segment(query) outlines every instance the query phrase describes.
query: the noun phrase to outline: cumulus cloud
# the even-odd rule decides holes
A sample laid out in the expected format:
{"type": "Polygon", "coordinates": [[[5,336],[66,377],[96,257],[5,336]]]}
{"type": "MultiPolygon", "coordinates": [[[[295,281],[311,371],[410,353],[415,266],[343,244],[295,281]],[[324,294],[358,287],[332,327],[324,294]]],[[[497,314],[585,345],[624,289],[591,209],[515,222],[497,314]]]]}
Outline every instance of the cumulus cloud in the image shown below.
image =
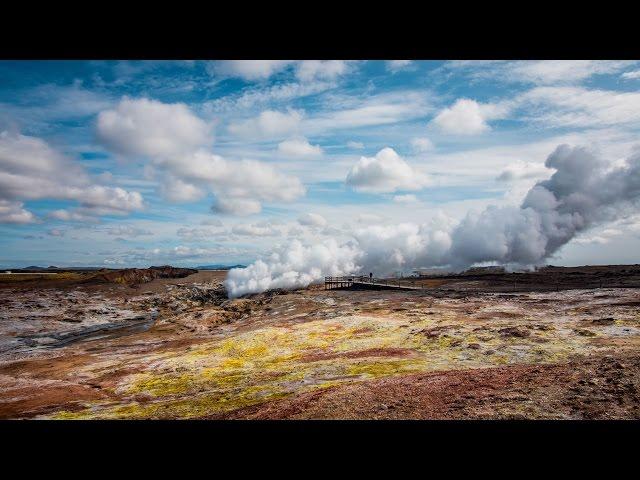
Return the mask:
{"type": "Polygon", "coordinates": [[[321,81],[334,81],[341,76],[349,72],[351,62],[340,60],[305,60],[301,61],[281,60],[221,60],[207,63],[207,71],[213,75],[241,78],[246,81],[263,81],[292,67],[295,71],[295,76],[300,82],[305,83],[321,81]]]}
{"type": "Polygon", "coordinates": [[[637,63],[636,61],[600,60],[528,60],[524,61],[455,61],[448,64],[449,68],[467,70],[473,78],[496,80],[502,82],[512,82],[529,83],[541,85],[562,84],[576,84],[584,81],[595,75],[615,74],[637,63]]]}
{"type": "Polygon", "coordinates": [[[421,153],[433,150],[434,146],[432,142],[427,138],[421,137],[411,139],[411,144],[415,152],[421,153]]]}
{"type": "Polygon", "coordinates": [[[247,216],[260,213],[262,209],[261,203],[256,200],[241,198],[218,198],[211,208],[212,212],[227,215],[247,216]]]}
{"type": "Polygon", "coordinates": [[[444,109],[433,119],[432,123],[446,133],[461,135],[476,135],[491,130],[487,122],[489,120],[500,118],[504,115],[505,109],[495,105],[489,104],[482,104],[470,99],[463,98],[457,100],[452,106],[444,109]]]}
{"type": "Polygon", "coordinates": [[[624,92],[564,86],[559,87],[550,86],[548,87],[537,87],[522,94],[513,101],[514,108],[518,108],[525,112],[533,112],[525,117],[545,126],[580,127],[598,127],[618,125],[637,125],[640,121],[640,92],[624,92]]]}
{"type": "Polygon", "coordinates": [[[388,192],[393,192],[397,190],[417,190],[422,188],[427,184],[428,180],[426,176],[418,172],[403,159],[391,148],[387,147],[379,151],[375,157],[363,157],[352,167],[347,176],[346,183],[358,191],[379,193],[388,192]]]}
{"type": "Polygon", "coordinates": [[[209,219],[202,220],[200,223],[203,225],[207,225],[211,226],[222,227],[223,223],[220,219],[216,218],[207,218],[209,219]]]}
{"type": "Polygon", "coordinates": [[[134,225],[119,225],[119,226],[107,228],[106,230],[107,234],[113,236],[126,237],[130,237],[149,236],[154,234],[150,231],[149,230],[133,226],[134,225]]]}
{"type": "Polygon", "coordinates": [[[312,213],[307,213],[300,216],[298,219],[299,224],[304,226],[319,227],[325,227],[327,224],[327,220],[322,216],[318,214],[312,213]]]}
{"type": "Polygon", "coordinates": [[[89,222],[93,222],[97,221],[96,217],[91,216],[82,214],[77,211],[72,211],[64,209],[60,209],[49,212],[47,216],[52,219],[64,221],[89,222]]]}
{"type": "Polygon", "coordinates": [[[51,229],[47,231],[47,234],[50,236],[59,237],[63,237],[65,234],[65,232],[59,229],[51,229]]]}
{"type": "Polygon", "coordinates": [[[294,62],[285,60],[224,60],[208,63],[207,68],[211,73],[223,76],[238,77],[248,81],[265,80],[290,66],[294,62]]]}
{"type": "Polygon", "coordinates": [[[247,236],[255,236],[259,237],[270,236],[278,236],[282,234],[281,230],[277,228],[266,222],[260,222],[262,223],[250,224],[238,224],[233,226],[231,230],[233,234],[247,236]]]}
{"type": "MultiPolygon", "coordinates": [[[[116,109],[100,113],[96,127],[99,138],[110,149],[121,154],[148,157],[147,170],[161,175],[160,193],[167,199],[174,202],[192,202],[203,198],[209,191],[217,197],[213,209],[217,213],[248,215],[261,212],[262,201],[292,201],[305,193],[305,189],[297,178],[279,172],[270,165],[254,160],[230,160],[210,152],[201,146],[210,142],[208,125],[192,113],[184,104],[166,104],[149,99],[133,100],[124,98],[116,109]]],[[[268,135],[287,130],[288,120],[299,121],[300,113],[292,111],[286,114],[266,111],[255,122],[257,129],[268,135]]],[[[117,197],[123,192],[116,191],[117,197]]]]}
{"type": "Polygon", "coordinates": [[[243,121],[230,124],[229,129],[230,133],[243,137],[250,138],[266,138],[283,137],[295,132],[298,130],[303,117],[302,112],[291,109],[285,112],[270,110],[266,110],[262,112],[256,117],[243,121]]]}
{"type": "Polygon", "coordinates": [[[305,193],[305,189],[299,180],[295,177],[281,173],[271,166],[262,162],[247,160],[231,161],[206,151],[201,150],[189,155],[156,160],[155,165],[167,170],[177,178],[181,178],[183,182],[208,188],[216,195],[216,210],[225,213],[247,214],[258,213],[261,208],[260,201],[292,201],[305,193]]]}
{"type": "Polygon", "coordinates": [[[397,203],[408,204],[415,203],[419,202],[416,196],[412,194],[407,194],[405,195],[396,195],[393,197],[393,201],[397,203]]]}
{"type": "Polygon", "coordinates": [[[303,82],[308,82],[320,80],[334,80],[348,72],[349,64],[347,61],[339,60],[305,60],[298,63],[296,77],[303,82]]]}
{"type": "Polygon", "coordinates": [[[16,202],[0,199],[0,223],[25,224],[37,222],[35,215],[31,212],[23,208],[23,202],[16,202]]]}
{"type": "Polygon", "coordinates": [[[600,245],[609,243],[612,239],[619,236],[623,234],[621,230],[610,228],[608,228],[595,235],[582,236],[575,238],[574,242],[580,244],[600,244],[600,245]]]}
{"type": "Polygon", "coordinates": [[[99,140],[111,150],[124,155],[159,156],[182,154],[212,142],[211,127],[205,122],[193,114],[186,105],[178,103],[174,104],[167,104],[146,98],[134,99],[124,97],[114,109],[103,111],[98,115],[96,129],[99,140]]]}
{"type": "MultiPolygon", "coordinates": [[[[190,263],[195,261],[199,262],[208,262],[213,257],[237,258],[250,254],[248,250],[218,245],[211,246],[205,248],[196,246],[179,245],[169,248],[136,249],[127,251],[119,251],[103,260],[104,265],[126,265],[128,266],[137,265],[178,264],[190,263]]],[[[237,260],[231,260],[230,261],[237,262],[237,260]]]]}
{"type": "Polygon", "coordinates": [[[303,137],[295,137],[281,142],[278,146],[278,152],[283,155],[294,157],[316,157],[321,155],[323,151],[320,145],[311,145],[307,139],[303,137]]]}
{"type": "MultiPolygon", "coordinates": [[[[294,242],[277,250],[270,256],[251,265],[245,270],[231,270],[226,285],[231,297],[273,288],[297,288],[321,280],[323,276],[372,271],[384,276],[396,271],[424,267],[445,266],[459,270],[475,264],[497,263],[509,266],[531,266],[540,264],[581,233],[593,227],[623,218],[626,212],[635,211],[640,203],[640,152],[636,151],[623,162],[606,162],[586,148],[560,145],[547,158],[544,166],[555,171],[549,179],[538,182],[531,188],[520,206],[490,206],[480,212],[470,211],[459,223],[437,216],[427,224],[373,225],[354,231],[352,240],[342,245],[335,243],[329,249],[323,243],[313,246],[294,242]],[[321,263],[309,254],[319,248],[323,253],[321,263]]],[[[598,237],[606,239],[619,235],[616,228],[598,237]]]]}
{"type": "Polygon", "coordinates": [[[565,83],[570,83],[584,80],[594,75],[615,73],[628,66],[629,62],[613,61],[581,60],[546,60],[542,61],[523,61],[507,63],[507,75],[517,80],[540,84],[565,83]]]}
{"type": "Polygon", "coordinates": [[[544,164],[540,163],[518,161],[507,166],[496,179],[500,181],[510,181],[526,179],[543,178],[550,176],[551,172],[544,164]]]}
{"type": "Polygon", "coordinates": [[[640,79],[640,70],[635,70],[627,72],[626,72],[621,75],[622,78],[626,80],[633,80],[640,79]]]}
{"type": "Polygon", "coordinates": [[[391,60],[386,62],[386,69],[394,73],[401,70],[406,68],[407,67],[412,64],[412,60],[391,60]]]}
{"type": "Polygon", "coordinates": [[[363,149],[364,147],[364,143],[355,141],[348,141],[346,145],[348,148],[353,149],[363,149]]]}
{"type": "MultiPolygon", "coordinates": [[[[176,232],[177,236],[181,237],[185,241],[195,241],[210,240],[217,236],[225,232],[225,230],[220,228],[216,229],[212,228],[198,228],[180,227],[176,232]]],[[[222,225],[220,222],[220,226],[222,225]]]]}
{"type": "Polygon", "coordinates": [[[160,192],[163,197],[168,200],[175,203],[181,203],[192,202],[202,199],[206,194],[204,189],[168,174],[160,188],[160,192]]]}
{"type": "MultiPolygon", "coordinates": [[[[82,216],[109,215],[121,215],[144,208],[141,193],[128,191],[118,187],[112,187],[96,184],[80,164],[61,154],[39,138],[3,131],[0,135],[0,199],[15,202],[21,200],[33,200],[47,198],[78,201],[79,207],[76,212],[82,216]]],[[[23,213],[16,216],[15,211],[11,218],[27,219],[32,217],[23,213]]],[[[58,213],[59,219],[64,220],[64,214],[58,213]]],[[[24,210],[21,203],[18,210],[24,210]]]]}

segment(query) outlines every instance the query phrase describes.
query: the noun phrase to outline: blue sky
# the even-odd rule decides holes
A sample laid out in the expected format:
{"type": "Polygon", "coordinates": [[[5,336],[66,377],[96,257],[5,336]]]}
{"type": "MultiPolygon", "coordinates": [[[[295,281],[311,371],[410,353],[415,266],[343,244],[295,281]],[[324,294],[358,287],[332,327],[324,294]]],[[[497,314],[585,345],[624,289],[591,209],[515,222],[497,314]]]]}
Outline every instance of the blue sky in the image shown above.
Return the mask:
{"type": "MultiPolygon", "coordinates": [[[[481,211],[489,205],[518,206],[533,185],[554,173],[543,164],[558,145],[585,146],[615,166],[636,151],[640,126],[640,63],[625,61],[522,61],[496,62],[388,61],[0,61],[0,266],[50,265],[103,266],[169,264],[184,265],[248,263],[295,238],[307,244],[333,238],[348,243],[357,229],[406,223],[450,228],[472,211],[481,211]]],[[[640,249],[640,215],[632,208],[622,215],[581,232],[547,261],[554,264],[637,263],[640,249]]]]}

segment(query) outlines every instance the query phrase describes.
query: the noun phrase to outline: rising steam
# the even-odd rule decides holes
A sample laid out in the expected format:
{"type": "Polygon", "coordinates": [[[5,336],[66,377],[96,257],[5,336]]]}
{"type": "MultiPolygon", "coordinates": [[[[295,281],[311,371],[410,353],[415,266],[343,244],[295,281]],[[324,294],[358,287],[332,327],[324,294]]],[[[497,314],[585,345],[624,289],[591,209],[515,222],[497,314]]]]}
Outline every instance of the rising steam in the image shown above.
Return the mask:
{"type": "Polygon", "coordinates": [[[484,261],[522,267],[538,265],[582,231],[598,224],[615,220],[637,206],[640,198],[640,152],[635,153],[622,164],[614,167],[584,148],[561,145],[546,159],[546,166],[556,171],[549,179],[538,183],[530,189],[520,207],[502,207],[490,206],[480,213],[469,213],[458,225],[447,226],[404,224],[393,226],[372,226],[354,232],[354,239],[342,245],[330,240],[311,246],[304,246],[298,240],[279,249],[263,260],[259,260],[245,269],[231,269],[225,284],[231,298],[275,288],[297,288],[321,281],[325,275],[337,275],[374,271],[382,276],[401,269],[436,266],[448,266],[456,271],[484,261]]]}

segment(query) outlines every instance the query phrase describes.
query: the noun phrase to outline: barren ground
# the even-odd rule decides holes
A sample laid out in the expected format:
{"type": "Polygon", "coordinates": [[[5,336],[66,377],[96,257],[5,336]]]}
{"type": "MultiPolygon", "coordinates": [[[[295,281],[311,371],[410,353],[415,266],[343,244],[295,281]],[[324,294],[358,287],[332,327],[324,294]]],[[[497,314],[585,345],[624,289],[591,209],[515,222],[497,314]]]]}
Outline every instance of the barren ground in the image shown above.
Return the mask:
{"type": "Polygon", "coordinates": [[[551,285],[510,287],[512,277],[423,281],[428,291],[326,291],[319,286],[282,294],[262,294],[247,299],[225,300],[218,285],[227,272],[202,271],[184,278],[157,279],[134,288],[116,284],[85,285],[66,280],[58,284],[51,280],[39,285],[4,285],[0,293],[0,418],[275,418],[403,419],[478,418],[640,418],[640,314],[640,290],[620,271],[599,277],[617,279],[629,288],[561,289],[598,283],[597,272],[572,274],[573,283],[556,278],[551,285]]]}

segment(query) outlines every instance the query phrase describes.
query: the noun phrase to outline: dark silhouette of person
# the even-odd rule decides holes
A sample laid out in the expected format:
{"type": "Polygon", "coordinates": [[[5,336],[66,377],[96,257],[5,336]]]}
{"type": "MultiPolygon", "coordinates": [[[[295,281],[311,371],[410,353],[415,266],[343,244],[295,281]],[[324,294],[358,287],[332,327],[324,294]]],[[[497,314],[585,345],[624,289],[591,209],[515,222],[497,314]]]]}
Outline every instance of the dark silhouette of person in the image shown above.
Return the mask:
{"type": "Polygon", "coordinates": [[[370,271],[369,275],[371,284],[372,283],[373,283],[372,279],[372,275],[373,275],[370,271]]]}

